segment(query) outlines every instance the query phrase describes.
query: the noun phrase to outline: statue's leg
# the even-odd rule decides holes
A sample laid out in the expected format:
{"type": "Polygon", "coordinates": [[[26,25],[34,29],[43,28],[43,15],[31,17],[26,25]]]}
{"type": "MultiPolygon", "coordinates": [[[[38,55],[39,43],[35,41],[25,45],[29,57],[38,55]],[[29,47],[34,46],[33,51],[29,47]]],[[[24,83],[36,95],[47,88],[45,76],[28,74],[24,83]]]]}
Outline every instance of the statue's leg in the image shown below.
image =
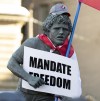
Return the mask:
{"type": "Polygon", "coordinates": [[[22,94],[25,99],[25,101],[32,101],[33,97],[33,95],[22,91],[17,91],[20,92],[22,94]]]}
{"type": "Polygon", "coordinates": [[[24,97],[26,101],[55,101],[55,97],[54,94],[51,94],[40,92],[28,90],[18,89],[18,92],[22,94],[24,97]]]}
{"type": "Polygon", "coordinates": [[[34,101],[54,101],[55,99],[54,95],[48,94],[47,95],[41,94],[37,94],[39,95],[34,95],[33,99],[31,100],[34,101]]]}

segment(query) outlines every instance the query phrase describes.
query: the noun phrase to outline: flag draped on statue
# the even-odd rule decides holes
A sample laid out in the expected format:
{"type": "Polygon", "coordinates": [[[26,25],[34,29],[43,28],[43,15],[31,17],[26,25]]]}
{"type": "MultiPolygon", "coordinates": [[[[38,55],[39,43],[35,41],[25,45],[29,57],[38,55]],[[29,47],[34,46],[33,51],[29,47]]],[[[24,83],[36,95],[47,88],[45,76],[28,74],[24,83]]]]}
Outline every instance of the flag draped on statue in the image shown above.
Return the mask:
{"type": "Polygon", "coordinates": [[[100,0],[78,0],[81,2],[94,8],[100,10],[100,0]]]}

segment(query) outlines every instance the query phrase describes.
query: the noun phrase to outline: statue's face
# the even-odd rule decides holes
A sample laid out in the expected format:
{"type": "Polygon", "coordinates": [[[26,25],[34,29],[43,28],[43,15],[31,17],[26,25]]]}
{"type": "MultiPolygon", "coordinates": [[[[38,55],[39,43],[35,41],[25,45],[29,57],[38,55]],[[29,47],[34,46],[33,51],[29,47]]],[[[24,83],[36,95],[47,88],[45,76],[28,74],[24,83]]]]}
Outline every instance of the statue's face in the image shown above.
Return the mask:
{"type": "Polygon", "coordinates": [[[68,29],[68,25],[62,24],[57,24],[55,23],[51,28],[48,36],[54,45],[57,46],[62,45],[70,33],[68,29]]]}

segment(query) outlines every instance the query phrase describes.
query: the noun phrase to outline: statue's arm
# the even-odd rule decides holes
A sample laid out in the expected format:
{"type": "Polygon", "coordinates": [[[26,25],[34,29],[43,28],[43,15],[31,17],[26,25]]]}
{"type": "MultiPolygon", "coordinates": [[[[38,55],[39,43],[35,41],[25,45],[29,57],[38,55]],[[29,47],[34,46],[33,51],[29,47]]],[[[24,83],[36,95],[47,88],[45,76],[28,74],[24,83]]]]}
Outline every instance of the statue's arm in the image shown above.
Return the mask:
{"type": "Polygon", "coordinates": [[[23,68],[22,64],[19,64],[21,63],[17,60],[19,59],[16,59],[16,58],[12,56],[9,61],[7,67],[12,73],[20,78],[24,79],[25,81],[29,81],[28,80],[30,76],[23,68]]]}
{"type": "MultiPolygon", "coordinates": [[[[36,88],[44,84],[45,82],[41,79],[38,77],[34,77],[26,72],[23,68],[23,61],[24,47],[25,46],[31,47],[31,43],[30,40],[28,40],[24,42],[14,53],[10,59],[8,63],[7,68],[14,74],[22,79],[26,81],[32,86],[35,88],[36,88]]],[[[33,47],[34,45],[34,40],[33,42],[33,47]]]]}

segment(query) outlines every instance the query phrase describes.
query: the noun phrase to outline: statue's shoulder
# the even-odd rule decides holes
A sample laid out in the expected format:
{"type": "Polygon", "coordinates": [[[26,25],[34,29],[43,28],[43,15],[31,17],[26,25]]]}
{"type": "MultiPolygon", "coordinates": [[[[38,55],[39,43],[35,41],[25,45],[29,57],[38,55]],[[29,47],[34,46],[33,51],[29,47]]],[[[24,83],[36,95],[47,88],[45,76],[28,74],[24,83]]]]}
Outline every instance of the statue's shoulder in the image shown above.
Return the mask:
{"type": "Polygon", "coordinates": [[[26,39],[24,43],[27,44],[29,44],[34,43],[38,41],[38,38],[37,37],[34,37],[26,39]]]}
{"type": "Polygon", "coordinates": [[[24,42],[24,46],[32,47],[36,46],[35,47],[39,46],[40,43],[41,45],[41,40],[37,37],[31,37],[33,38],[29,38],[24,42]]]}

